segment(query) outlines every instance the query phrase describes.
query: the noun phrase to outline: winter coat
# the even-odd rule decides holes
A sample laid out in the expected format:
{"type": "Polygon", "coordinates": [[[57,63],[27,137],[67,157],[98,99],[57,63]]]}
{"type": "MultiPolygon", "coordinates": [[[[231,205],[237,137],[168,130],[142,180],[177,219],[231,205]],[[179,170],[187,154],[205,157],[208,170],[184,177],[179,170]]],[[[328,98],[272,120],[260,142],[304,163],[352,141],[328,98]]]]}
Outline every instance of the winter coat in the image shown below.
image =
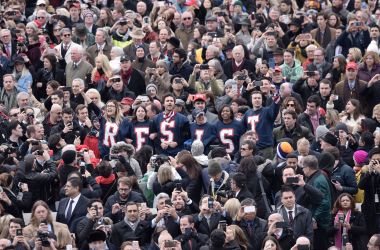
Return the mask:
{"type": "MultiPolygon", "coordinates": [[[[310,141],[314,140],[313,139],[313,135],[310,130],[306,127],[296,124],[293,130],[292,131],[290,139],[292,139],[292,144],[293,148],[297,148],[297,141],[303,137],[310,141]]],[[[285,125],[281,125],[283,126],[278,127],[273,130],[274,144],[275,145],[277,145],[281,139],[285,138],[289,138],[286,135],[286,131],[285,125]]]]}
{"type": "Polygon", "coordinates": [[[355,178],[355,173],[353,169],[349,166],[341,161],[340,161],[337,166],[333,169],[331,179],[335,179],[336,180],[341,184],[343,188],[342,193],[348,193],[352,195],[356,194],[358,190],[357,184],[355,178]]]}
{"type": "Polygon", "coordinates": [[[301,63],[296,58],[294,61],[294,65],[291,67],[286,64],[285,63],[280,66],[282,70],[282,74],[286,79],[286,81],[291,82],[289,83],[295,84],[297,80],[301,78],[303,74],[303,69],[301,63]]]}

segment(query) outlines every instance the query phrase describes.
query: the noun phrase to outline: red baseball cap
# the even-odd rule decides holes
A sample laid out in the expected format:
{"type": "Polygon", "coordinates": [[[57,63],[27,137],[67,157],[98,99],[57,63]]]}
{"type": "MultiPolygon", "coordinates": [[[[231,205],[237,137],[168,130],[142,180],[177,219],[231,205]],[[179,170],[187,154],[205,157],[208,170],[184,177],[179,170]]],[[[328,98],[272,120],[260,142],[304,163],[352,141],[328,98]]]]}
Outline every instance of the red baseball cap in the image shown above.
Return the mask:
{"type": "Polygon", "coordinates": [[[275,66],[274,71],[277,72],[275,71],[279,72],[282,72],[282,70],[280,66],[275,66]]]}
{"type": "Polygon", "coordinates": [[[357,64],[354,62],[349,62],[348,64],[347,62],[346,69],[346,70],[351,69],[357,70],[358,68],[357,64]]]}
{"type": "Polygon", "coordinates": [[[134,101],[133,99],[128,97],[124,97],[121,101],[121,104],[124,105],[132,105],[134,101]]]}
{"type": "Polygon", "coordinates": [[[203,94],[195,94],[193,98],[193,102],[195,102],[199,100],[204,101],[202,102],[206,102],[206,96],[203,94]]]}

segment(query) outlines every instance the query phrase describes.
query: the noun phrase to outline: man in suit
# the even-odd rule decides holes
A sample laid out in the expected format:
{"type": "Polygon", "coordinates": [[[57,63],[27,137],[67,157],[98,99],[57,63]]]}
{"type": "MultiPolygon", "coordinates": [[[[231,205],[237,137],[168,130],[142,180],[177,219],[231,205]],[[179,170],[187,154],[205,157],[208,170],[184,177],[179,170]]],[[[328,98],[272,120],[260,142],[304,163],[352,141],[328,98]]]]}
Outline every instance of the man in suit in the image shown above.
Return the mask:
{"type": "Polygon", "coordinates": [[[183,250],[194,250],[198,249],[202,246],[206,245],[207,242],[209,237],[207,235],[199,233],[195,230],[194,225],[194,219],[193,217],[189,215],[184,215],[186,216],[181,217],[180,222],[181,235],[177,237],[175,239],[182,243],[181,244],[183,250]]]}
{"type": "Polygon", "coordinates": [[[210,236],[212,231],[218,227],[220,220],[225,220],[228,224],[232,224],[232,219],[227,215],[225,211],[223,212],[217,212],[221,210],[221,206],[219,202],[215,201],[208,195],[204,195],[201,200],[200,208],[200,213],[195,216],[195,227],[199,233],[205,234],[210,236]]]}
{"type": "Polygon", "coordinates": [[[281,201],[282,205],[279,206],[277,210],[282,216],[289,226],[293,231],[294,237],[297,238],[301,236],[306,236],[312,243],[313,237],[313,228],[311,212],[305,208],[300,205],[296,204],[296,198],[295,191],[289,186],[283,186],[281,190],[281,201]]]}
{"type": "Polygon", "coordinates": [[[239,173],[234,174],[231,179],[231,189],[234,193],[234,194],[232,198],[237,198],[240,202],[247,198],[249,198],[254,199],[253,195],[248,189],[246,185],[247,184],[247,180],[246,176],[242,173],[238,172],[239,173]]]}
{"type": "Polygon", "coordinates": [[[123,48],[124,53],[130,57],[132,61],[133,60],[136,59],[136,52],[137,48],[142,47],[144,50],[146,55],[147,54],[149,53],[148,46],[148,45],[144,43],[142,39],[145,37],[145,34],[141,28],[134,28],[130,34],[130,37],[132,37],[132,43],[123,48]]]}
{"type": "Polygon", "coordinates": [[[317,20],[318,28],[314,29],[310,32],[312,36],[312,38],[318,42],[321,46],[321,47],[326,48],[328,44],[332,41],[336,39],[336,30],[327,26],[328,17],[327,13],[323,12],[321,12],[317,14],[317,20]]]}
{"type": "Polygon", "coordinates": [[[57,221],[68,225],[70,232],[75,233],[76,225],[82,217],[86,216],[87,212],[87,207],[89,200],[81,194],[82,184],[80,178],[70,178],[66,183],[64,190],[67,197],[60,200],[58,208],[57,217],[57,221]]]}
{"type": "Polygon", "coordinates": [[[102,28],[98,28],[95,35],[95,44],[87,48],[87,52],[89,53],[92,60],[93,61],[95,61],[95,58],[101,53],[107,56],[109,60],[111,59],[110,54],[112,47],[112,45],[107,43],[108,35],[108,33],[102,28]]]}
{"type": "Polygon", "coordinates": [[[151,226],[149,222],[145,220],[141,220],[139,214],[139,210],[136,202],[128,202],[125,207],[125,216],[124,220],[113,225],[112,230],[111,237],[111,241],[117,249],[121,249],[120,248],[123,242],[128,241],[139,240],[139,246],[143,248],[148,246],[151,240],[152,231],[151,226]]]}
{"type": "Polygon", "coordinates": [[[72,42],[71,37],[71,30],[68,28],[63,28],[60,32],[61,40],[62,42],[56,46],[55,47],[56,52],[58,57],[58,59],[62,68],[72,61],[71,55],[73,47],[74,48],[79,48],[80,46],[79,44],[72,42]]]}
{"type": "Polygon", "coordinates": [[[262,244],[263,239],[267,236],[268,227],[266,221],[256,216],[256,202],[252,199],[246,199],[241,202],[241,207],[234,223],[242,229],[249,242],[251,246],[251,249],[255,250],[259,250],[262,244]]]}
{"type": "Polygon", "coordinates": [[[87,78],[91,77],[91,75],[93,68],[91,64],[86,61],[82,60],[83,58],[84,50],[80,47],[76,47],[71,49],[71,62],[69,62],[66,66],[65,72],[66,78],[66,86],[71,87],[73,80],[77,78],[84,79],[86,82],[87,78]]]}
{"type": "Polygon", "coordinates": [[[284,219],[282,215],[278,213],[272,213],[268,218],[268,230],[267,235],[276,238],[282,249],[291,249],[291,248],[294,244],[296,240],[294,236],[293,232],[287,223],[284,225],[280,225],[280,223],[284,223],[284,219]]]}
{"type": "Polygon", "coordinates": [[[9,60],[17,54],[16,52],[17,48],[16,47],[16,43],[12,41],[11,31],[8,29],[2,29],[0,32],[0,39],[2,43],[3,47],[2,50],[4,54],[9,60]]]}

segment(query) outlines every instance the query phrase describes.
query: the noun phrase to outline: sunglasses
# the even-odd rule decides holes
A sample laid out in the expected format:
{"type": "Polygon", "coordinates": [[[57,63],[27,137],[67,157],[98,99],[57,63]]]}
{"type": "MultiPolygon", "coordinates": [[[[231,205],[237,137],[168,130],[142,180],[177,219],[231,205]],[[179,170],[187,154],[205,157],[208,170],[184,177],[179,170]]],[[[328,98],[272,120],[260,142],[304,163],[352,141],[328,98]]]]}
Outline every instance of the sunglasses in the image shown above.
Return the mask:
{"type": "Polygon", "coordinates": [[[119,78],[115,78],[111,80],[113,81],[111,82],[116,83],[121,81],[121,79],[119,78]]]}
{"type": "Polygon", "coordinates": [[[62,36],[66,37],[70,37],[72,35],[70,34],[65,34],[62,36]]]}

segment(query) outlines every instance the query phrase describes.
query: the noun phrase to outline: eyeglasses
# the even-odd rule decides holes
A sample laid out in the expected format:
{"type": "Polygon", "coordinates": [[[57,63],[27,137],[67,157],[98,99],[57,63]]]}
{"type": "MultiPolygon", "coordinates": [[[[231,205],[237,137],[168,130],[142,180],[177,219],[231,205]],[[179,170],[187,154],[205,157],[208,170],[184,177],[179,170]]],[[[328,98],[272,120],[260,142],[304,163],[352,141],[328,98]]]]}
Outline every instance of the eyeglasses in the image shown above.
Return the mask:
{"type": "Polygon", "coordinates": [[[191,20],[193,18],[189,17],[185,17],[181,20],[191,20]]]}
{"type": "Polygon", "coordinates": [[[289,103],[285,106],[292,107],[296,106],[295,105],[294,103],[289,103]]]}
{"type": "Polygon", "coordinates": [[[62,36],[66,37],[70,37],[72,35],[70,34],[65,34],[62,36]]]}
{"type": "Polygon", "coordinates": [[[37,19],[43,19],[47,17],[44,16],[41,16],[37,17],[37,19]]]}
{"type": "Polygon", "coordinates": [[[111,80],[113,83],[117,83],[121,81],[121,79],[119,78],[115,78],[111,80]]]}

